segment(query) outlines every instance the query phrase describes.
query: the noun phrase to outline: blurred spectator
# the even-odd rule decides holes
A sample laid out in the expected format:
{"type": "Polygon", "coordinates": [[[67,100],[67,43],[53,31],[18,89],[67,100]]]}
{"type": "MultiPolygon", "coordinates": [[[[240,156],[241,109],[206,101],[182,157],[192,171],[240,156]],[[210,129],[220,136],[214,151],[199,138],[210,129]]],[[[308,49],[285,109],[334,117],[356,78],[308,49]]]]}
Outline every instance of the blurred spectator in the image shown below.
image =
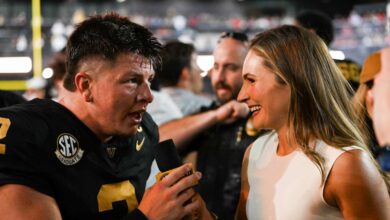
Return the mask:
{"type": "Polygon", "coordinates": [[[59,52],[55,54],[49,63],[48,67],[52,69],[53,73],[53,75],[51,78],[51,89],[49,90],[50,96],[56,100],[62,99],[61,98],[63,94],[66,90],[63,86],[63,80],[66,73],[66,69],[65,58],[66,57],[65,48],[59,52]]]}
{"type": "Polygon", "coordinates": [[[378,75],[375,77],[373,91],[373,95],[370,99],[374,97],[373,112],[373,119],[375,132],[378,141],[381,147],[385,147],[390,148],[390,113],[389,115],[390,107],[390,48],[386,48],[381,51],[381,69],[378,75]]]}
{"type": "Polygon", "coordinates": [[[197,55],[193,45],[176,41],[172,41],[167,43],[164,47],[162,53],[162,63],[163,63],[161,72],[157,74],[160,80],[161,86],[161,91],[169,95],[179,108],[184,116],[198,112],[202,106],[208,106],[211,104],[212,100],[203,96],[199,95],[203,89],[202,80],[200,75],[201,71],[196,61],[197,55]]]}
{"type": "Polygon", "coordinates": [[[152,94],[154,98],[152,102],[148,105],[147,110],[147,111],[152,117],[158,126],[165,122],[180,118],[184,117],[183,116],[182,112],[169,95],[163,92],[155,90],[152,90],[152,94]]]}
{"type": "Polygon", "coordinates": [[[380,70],[380,52],[374,52],[368,56],[363,65],[362,71],[360,75],[360,84],[355,95],[354,94],[353,102],[355,110],[358,116],[361,120],[359,126],[362,132],[365,132],[367,129],[366,142],[368,146],[369,146],[375,157],[377,157],[379,152],[379,148],[374,132],[372,122],[373,113],[372,110],[372,103],[370,99],[372,91],[373,81],[376,75],[380,70]]]}
{"type": "Polygon", "coordinates": [[[24,92],[23,97],[28,100],[31,100],[37,98],[41,99],[45,98],[46,94],[45,88],[47,83],[46,80],[40,77],[36,77],[29,79],[27,82],[27,90],[24,92]]]}
{"type": "Polygon", "coordinates": [[[389,172],[390,163],[389,165],[390,149],[390,116],[389,112],[390,108],[390,89],[389,85],[390,81],[390,48],[386,48],[381,51],[381,69],[378,75],[376,76],[373,89],[373,95],[370,99],[374,98],[373,111],[374,112],[373,117],[375,133],[380,146],[387,152],[381,156],[384,158],[379,158],[380,163],[384,166],[389,172]],[[380,160],[384,160],[383,162],[380,160]]]}
{"type": "Polygon", "coordinates": [[[334,38],[334,29],[332,19],[325,14],[319,11],[309,10],[299,12],[295,18],[296,22],[297,25],[305,28],[316,34],[324,41],[326,45],[330,45],[334,38]]]}
{"type": "MultiPolygon", "coordinates": [[[[366,141],[368,145],[371,149],[375,157],[384,171],[389,172],[390,170],[390,147],[381,148],[376,139],[373,127],[372,119],[376,116],[374,116],[373,107],[374,103],[372,97],[373,88],[375,76],[380,73],[381,69],[381,52],[377,51],[369,55],[365,61],[362,70],[360,80],[360,85],[354,97],[354,106],[358,115],[362,119],[360,126],[363,132],[365,128],[368,128],[367,141],[366,141]]],[[[382,100],[376,100],[380,102],[382,100]]],[[[390,94],[386,95],[390,96],[390,94]]]]}
{"type": "MultiPolygon", "coordinates": [[[[318,35],[325,43],[329,48],[334,38],[334,28],[333,23],[331,18],[325,14],[319,11],[311,10],[306,10],[297,14],[295,18],[295,25],[303,27],[318,35]]],[[[359,81],[360,65],[354,61],[349,59],[339,60],[334,59],[337,65],[347,80],[355,91],[359,85],[359,81]]]]}
{"type": "Polygon", "coordinates": [[[349,83],[354,91],[356,91],[359,85],[359,80],[360,76],[359,73],[361,68],[359,64],[356,62],[350,59],[339,60],[335,59],[335,62],[341,71],[342,73],[349,83]]]}

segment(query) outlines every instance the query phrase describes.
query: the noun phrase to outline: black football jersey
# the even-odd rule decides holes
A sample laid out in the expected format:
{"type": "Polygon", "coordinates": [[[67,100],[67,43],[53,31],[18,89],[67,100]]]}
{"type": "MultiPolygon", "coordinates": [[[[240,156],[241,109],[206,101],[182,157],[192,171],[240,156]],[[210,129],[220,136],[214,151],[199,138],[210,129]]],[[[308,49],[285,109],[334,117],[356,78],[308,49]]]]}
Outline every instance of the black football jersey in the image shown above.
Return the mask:
{"type": "Polygon", "coordinates": [[[153,158],[152,149],[158,142],[158,128],[149,115],[145,113],[141,124],[138,128],[136,135],[129,137],[115,137],[106,143],[102,143],[88,127],[84,124],[71,112],[60,104],[50,100],[36,100],[27,103],[0,109],[0,185],[12,183],[25,185],[54,198],[57,202],[64,219],[118,219],[135,209],[142,198],[153,158]]]}

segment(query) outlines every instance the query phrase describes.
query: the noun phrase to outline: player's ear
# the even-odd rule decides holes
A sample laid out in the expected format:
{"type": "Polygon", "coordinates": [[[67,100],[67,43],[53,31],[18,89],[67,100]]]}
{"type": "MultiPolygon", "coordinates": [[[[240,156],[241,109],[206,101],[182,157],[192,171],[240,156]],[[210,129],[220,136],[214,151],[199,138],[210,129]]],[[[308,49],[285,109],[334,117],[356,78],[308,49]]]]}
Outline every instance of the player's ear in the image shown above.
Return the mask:
{"type": "Polygon", "coordinates": [[[83,97],[86,102],[92,102],[93,100],[92,94],[91,89],[92,91],[91,84],[91,77],[88,73],[84,72],[78,72],[75,77],[75,82],[77,90],[81,93],[83,97]]]}

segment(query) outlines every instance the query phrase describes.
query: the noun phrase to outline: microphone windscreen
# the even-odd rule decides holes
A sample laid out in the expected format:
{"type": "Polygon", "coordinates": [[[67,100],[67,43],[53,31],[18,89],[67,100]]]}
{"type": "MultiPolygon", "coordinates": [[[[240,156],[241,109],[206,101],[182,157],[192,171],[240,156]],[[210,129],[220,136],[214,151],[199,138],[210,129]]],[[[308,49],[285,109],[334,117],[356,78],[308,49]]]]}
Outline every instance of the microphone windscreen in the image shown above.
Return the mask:
{"type": "Polygon", "coordinates": [[[157,165],[161,172],[164,172],[178,167],[182,165],[182,161],[177,152],[176,147],[172,139],[170,139],[159,143],[155,146],[153,152],[157,165]]]}

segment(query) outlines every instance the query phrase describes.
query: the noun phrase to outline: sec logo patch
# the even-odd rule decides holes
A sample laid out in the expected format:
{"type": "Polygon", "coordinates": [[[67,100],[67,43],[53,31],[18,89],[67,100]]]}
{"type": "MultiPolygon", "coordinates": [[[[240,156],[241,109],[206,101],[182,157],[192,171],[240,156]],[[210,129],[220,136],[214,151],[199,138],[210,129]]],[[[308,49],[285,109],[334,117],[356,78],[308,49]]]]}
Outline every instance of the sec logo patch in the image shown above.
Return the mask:
{"type": "Polygon", "coordinates": [[[84,151],[81,149],[77,140],[73,135],[65,133],[62,134],[57,137],[57,147],[55,153],[55,154],[60,161],[62,163],[65,165],[70,166],[68,165],[73,165],[80,161],[83,155],[84,151]]]}

